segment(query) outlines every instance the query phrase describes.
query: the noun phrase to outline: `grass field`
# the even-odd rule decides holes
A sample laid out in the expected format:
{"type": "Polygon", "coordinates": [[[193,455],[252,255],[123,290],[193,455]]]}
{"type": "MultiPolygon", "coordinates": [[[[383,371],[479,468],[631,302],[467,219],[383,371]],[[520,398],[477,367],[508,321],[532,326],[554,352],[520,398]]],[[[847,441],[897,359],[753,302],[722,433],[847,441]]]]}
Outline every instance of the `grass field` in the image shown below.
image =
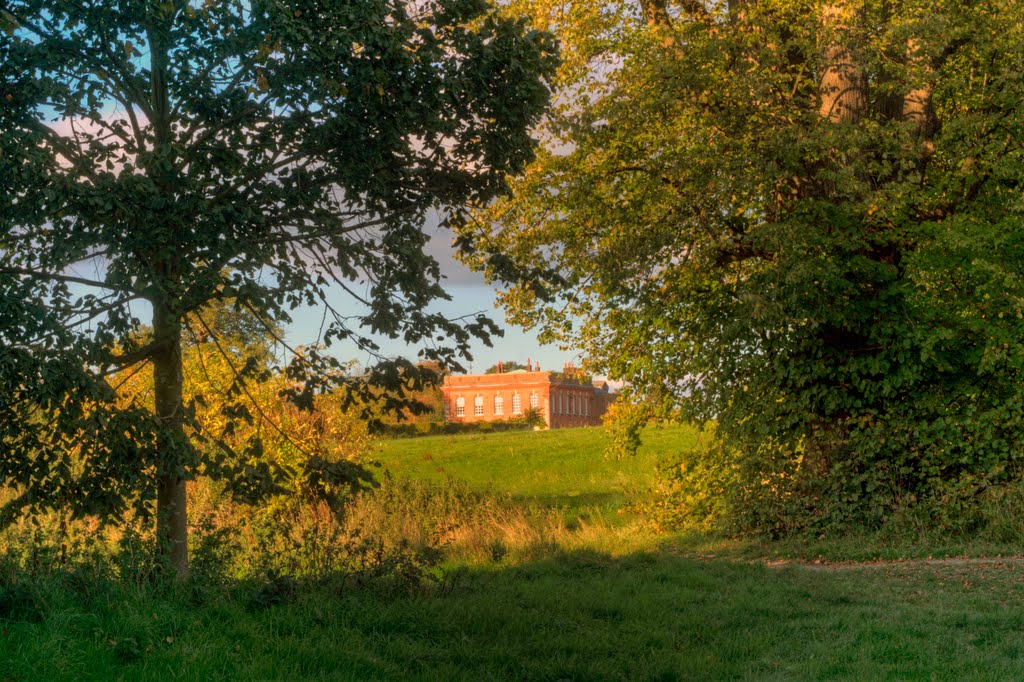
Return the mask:
{"type": "Polygon", "coordinates": [[[588,428],[412,438],[381,441],[376,455],[383,467],[394,475],[439,482],[451,477],[466,483],[474,490],[504,493],[523,503],[562,508],[569,517],[596,510],[607,515],[648,491],[654,482],[657,462],[695,443],[696,431],[686,426],[649,430],[636,456],[616,459],[604,454],[611,438],[602,428],[588,428]]]}
{"type": "MultiPolygon", "coordinates": [[[[654,462],[694,439],[691,429],[654,431],[637,459],[615,460],[603,457],[601,431],[584,430],[399,440],[383,443],[377,457],[395,475],[446,483],[449,477],[477,490],[511,496],[512,503],[558,511],[562,516],[617,517],[615,523],[593,522],[538,532],[538,551],[448,564],[430,589],[396,591],[329,581],[286,589],[281,599],[255,599],[265,587],[239,582],[215,591],[131,586],[65,572],[24,584],[0,584],[0,680],[165,679],[518,680],[845,679],[1022,679],[1024,670],[1024,564],[1014,559],[986,561],[961,560],[829,565],[765,560],[769,556],[801,553],[795,548],[656,534],[610,512],[643,492],[652,480],[654,462]]],[[[857,553],[858,542],[832,544],[834,552],[857,553]]]]}

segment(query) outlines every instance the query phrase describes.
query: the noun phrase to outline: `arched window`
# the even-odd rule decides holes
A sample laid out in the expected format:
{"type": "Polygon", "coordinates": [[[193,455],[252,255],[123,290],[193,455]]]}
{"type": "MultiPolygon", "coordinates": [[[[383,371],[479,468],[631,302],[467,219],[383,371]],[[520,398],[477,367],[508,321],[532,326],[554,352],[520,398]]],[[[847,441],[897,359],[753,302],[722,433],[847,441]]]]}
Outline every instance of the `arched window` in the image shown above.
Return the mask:
{"type": "Polygon", "coordinates": [[[465,398],[460,396],[456,400],[456,416],[459,417],[465,416],[465,409],[466,403],[465,398]]]}
{"type": "Polygon", "coordinates": [[[522,407],[520,394],[517,392],[513,394],[512,401],[512,412],[515,416],[522,413],[522,407]]]}
{"type": "Polygon", "coordinates": [[[484,412],[484,397],[479,395],[474,398],[474,416],[483,416],[484,412]]]}
{"type": "Polygon", "coordinates": [[[504,415],[504,403],[502,395],[496,395],[494,398],[494,415],[504,415]]]}
{"type": "Polygon", "coordinates": [[[529,403],[531,409],[535,410],[539,408],[539,397],[536,391],[532,391],[530,396],[529,403]]]}

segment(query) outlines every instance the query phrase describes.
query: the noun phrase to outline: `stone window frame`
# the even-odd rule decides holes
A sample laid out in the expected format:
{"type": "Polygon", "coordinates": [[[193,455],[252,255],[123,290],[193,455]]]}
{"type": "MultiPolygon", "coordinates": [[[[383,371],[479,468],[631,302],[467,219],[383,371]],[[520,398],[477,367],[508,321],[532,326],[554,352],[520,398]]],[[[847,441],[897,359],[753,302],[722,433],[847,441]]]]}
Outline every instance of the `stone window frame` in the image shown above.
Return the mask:
{"type": "Polygon", "coordinates": [[[499,394],[495,394],[493,401],[493,407],[495,415],[504,415],[504,398],[499,394]]]}
{"type": "Polygon", "coordinates": [[[461,417],[465,416],[465,412],[466,402],[464,397],[460,396],[456,398],[456,409],[455,413],[457,417],[461,417]]]}
{"type": "Polygon", "coordinates": [[[484,416],[484,399],[482,395],[477,395],[474,399],[474,416],[484,416]]]}
{"type": "Polygon", "coordinates": [[[514,392],[512,398],[512,415],[518,415],[522,414],[522,401],[519,392],[514,392]]]}

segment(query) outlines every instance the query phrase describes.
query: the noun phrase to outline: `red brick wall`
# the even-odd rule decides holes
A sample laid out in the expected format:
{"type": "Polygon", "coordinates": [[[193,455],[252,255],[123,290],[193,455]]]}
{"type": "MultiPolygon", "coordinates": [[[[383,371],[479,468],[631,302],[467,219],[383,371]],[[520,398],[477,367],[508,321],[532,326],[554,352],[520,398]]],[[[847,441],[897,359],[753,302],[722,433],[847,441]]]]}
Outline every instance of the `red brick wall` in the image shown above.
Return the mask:
{"type": "Polygon", "coordinates": [[[547,425],[552,428],[599,425],[609,401],[589,385],[569,380],[549,372],[519,372],[513,373],[474,375],[457,375],[446,377],[442,387],[448,420],[459,422],[506,420],[526,412],[530,407],[530,396],[536,393],[538,402],[537,408],[547,425]],[[518,393],[520,402],[520,413],[514,412],[514,400],[518,393]],[[498,414],[495,399],[499,395],[502,400],[502,413],[498,414]],[[458,415],[458,398],[464,400],[464,414],[458,415]],[[482,399],[482,414],[476,414],[476,398],[482,399]]]}
{"type": "Polygon", "coordinates": [[[578,383],[573,381],[562,380],[552,383],[551,396],[552,400],[550,406],[552,415],[549,424],[552,428],[556,428],[600,425],[604,410],[599,408],[599,403],[592,386],[578,383]]]}

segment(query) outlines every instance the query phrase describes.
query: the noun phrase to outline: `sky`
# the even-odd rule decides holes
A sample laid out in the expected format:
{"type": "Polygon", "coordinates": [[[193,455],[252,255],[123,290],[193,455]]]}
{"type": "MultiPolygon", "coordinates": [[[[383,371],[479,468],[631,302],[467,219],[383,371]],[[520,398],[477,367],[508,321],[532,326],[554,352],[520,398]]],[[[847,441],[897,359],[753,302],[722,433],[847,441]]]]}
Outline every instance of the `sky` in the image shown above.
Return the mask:
{"type": "MultiPolygon", "coordinates": [[[[470,345],[472,360],[463,360],[462,364],[469,373],[481,373],[499,361],[539,362],[542,370],[561,371],[566,362],[582,365],[579,351],[572,349],[563,350],[555,345],[541,345],[535,333],[506,322],[504,312],[496,306],[497,288],[485,282],[483,275],[472,271],[455,259],[451,231],[438,227],[436,219],[427,221],[423,229],[431,236],[426,251],[439,262],[445,290],[453,297],[451,301],[438,301],[430,309],[454,318],[484,313],[504,331],[504,337],[491,337],[492,347],[475,338],[470,345]]],[[[324,312],[323,307],[302,307],[290,312],[293,322],[285,326],[285,339],[290,347],[317,343],[324,312]]],[[[354,360],[364,367],[375,363],[374,358],[350,341],[334,341],[328,351],[342,361],[354,360]]],[[[379,336],[373,338],[380,346],[380,353],[387,357],[401,356],[416,361],[419,347],[379,336]]],[[[102,279],[102,267],[99,261],[69,269],[69,274],[102,279]]],[[[145,324],[149,324],[152,314],[149,304],[143,301],[135,301],[129,305],[132,312],[145,324]]],[[[352,299],[337,287],[337,297],[332,304],[343,312],[352,299]]],[[[90,292],[73,286],[72,290],[82,294],[90,292]]]]}
{"type": "MultiPolygon", "coordinates": [[[[460,317],[482,312],[493,320],[504,332],[503,337],[492,337],[492,346],[488,347],[481,340],[473,340],[470,351],[473,358],[462,363],[470,373],[482,372],[500,361],[539,362],[542,370],[561,370],[566,362],[581,364],[580,353],[574,349],[563,350],[554,345],[540,345],[535,333],[507,323],[504,314],[495,304],[497,289],[486,283],[481,273],[474,273],[455,259],[451,232],[438,226],[438,215],[428,215],[423,228],[431,237],[427,250],[439,263],[444,280],[444,287],[452,297],[452,301],[439,301],[432,309],[452,317],[460,317]]],[[[286,340],[291,347],[316,343],[323,316],[323,308],[305,307],[291,312],[294,321],[285,328],[286,340]]],[[[375,361],[352,342],[336,340],[329,350],[342,361],[355,360],[363,367],[375,361]]],[[[388,357],[401,356],[414,360],[418,357],[418,347],[397,340],[375,337],[381,348],[381,354],[388,357]]],[[[148,305],[143,302],[134,302],[130,309],[147,324],[151,316],[148,305]]],[[[70,120],[65,119],[49,125],[63,137],[73,134],[70,120]]],[[[73,272],[79,275],[101,278],[99,269],[94,272],[73,272]]],[[[351,300],[338,289],[336,302],[347,302],[351,300]]],[[[111,115],[114,119],[121,115],[112,109],[111,115]]],[[[93,268],[100,268],[99,263],[92,263],[93,268]]],[[[345,307],[332,301],[338,307],[345,307]]]]}
{"type": "MultiPolygon", "coordinates": [[[[502,312],[495,304],[497,289],[485,282],[482,274],[473,272],[455,259],[451,233],[441,228],[428,226],[427,230],[431,237],[427,250],[439,263],[444,280],[444,287],[452,297],[451,301],[440,301],[432,308],[451,317],[457,317],[482,312],[489,316],[504,332],[504,337],[492,337],[492,347],[488,347],[476,339],[471,345],[472,360],[462,362],[469,372],[482,372],[500,361],[514,360],[525,364],[528,359],[535,363],[539,362],[542,370],[561,370],[566,361],[580,364],[578,351],[562,350],[553,345],[540,345],[534,333],[507,323],[502,312]]],[[[323,314],[323,309],[307,307],[292,312],[293,323],[285,327],[286,339],[292,346],[316,342],[323,314]]],[[[382,354],[389,357],[400,356],[416,360],[418,348],[402,341],[374,337],[381,346],[382,354]]],[[[330,349],[340,360],[355,360],[362,365],[372,364],[373,360],[351,342],[335,341],[330,349]]],[[[349,300],[339,292],[338,300],[349,300]]]]}

